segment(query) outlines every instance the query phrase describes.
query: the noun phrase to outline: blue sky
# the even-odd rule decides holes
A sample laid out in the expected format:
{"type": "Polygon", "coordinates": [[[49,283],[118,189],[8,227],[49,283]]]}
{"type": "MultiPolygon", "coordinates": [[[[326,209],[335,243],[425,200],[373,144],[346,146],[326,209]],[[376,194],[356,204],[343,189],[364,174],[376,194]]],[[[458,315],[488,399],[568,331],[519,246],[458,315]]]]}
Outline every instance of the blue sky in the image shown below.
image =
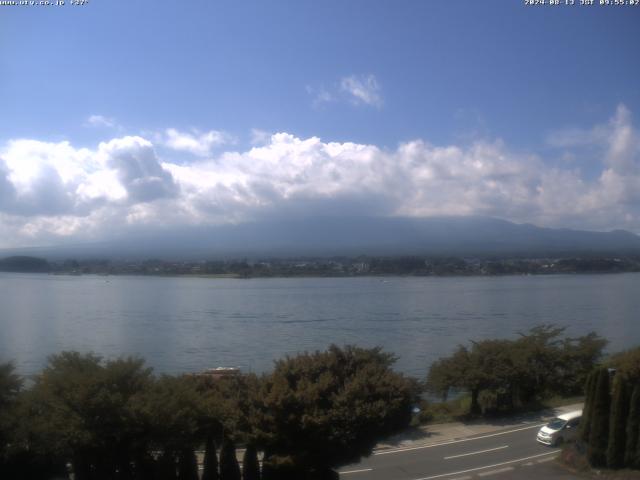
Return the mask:
{"type": "Polygon", "coordinates": [[[638,136],[633,119],[640,113],[639,6],[525,6],[522,1],[452,2],[404,1],[225,1],[195,0],[188,2],[90,0],[86,6],[0,6],[0,158],[6,163],[0,174],[0,220],[8,233],[0,245],[42,243],[92,230],[97,237],[108,226],[159,222],[155,209],[165,210],[171,198],[176,224],[254,219],[262,206],[277,210],[293,202],[327,198],[326,211],[367,193],[386,208],[362,214],[432,215],[437,214],[487,214],[551,226],[565,225],[595,229],[626,228],[640,233],[639,183],[615,183],[639,172],[638,136]],[[395,198],[404,178],[423,178],[423,184],[412,182],[412,201],[395,198]],[[388,171],[402,164],[391,186],[362,171],[388,171]],[[444,168],[461,182],[449,186],[428,184],[444,168]],[[257,171],[281,171],[280,177],[265,179],[245,170],[246,162],[260,162],[257,171]],[[301,166],[300,162],[315,155],[325,163],[320,173],[301,166]],[[479,182],[493,190],[462,199],[469,186],[479,182]],[[467,168],[477,162],[496,165],[471,178],[467,168]],[[131,184],[153,185],[153,194],[132,194],[131,184]],[[293,177],[317,175],[298,189],[289,189],[293,177]],[[581,205],[554,217],[553,211],[568,202],[581,205]],[[418,160],[402,160],[407,144],[418,160]],[[216,215],[188,214],[208,202],[203,209],[216,215]],[[212,174],[209,185],[192,180],[212,174]],[[573,188],[575,198],[565,198],[564,188],[573,188]],[[458,192],[457,197],[443,198],[446,190],[458,192]],[[545,176],[564,179],[553,186],[545,176]],[[340,153],[328,146],[330,142],[339,143],[340,153]],[[72,169],[61,157],[74,158],[72,169]],[[359,158],[363,148],[372,158],[359,158]],[[626,193],[612,200],[612,191],[626,193]],[[103,175],[87,181],[99,169],[103,175]]]}

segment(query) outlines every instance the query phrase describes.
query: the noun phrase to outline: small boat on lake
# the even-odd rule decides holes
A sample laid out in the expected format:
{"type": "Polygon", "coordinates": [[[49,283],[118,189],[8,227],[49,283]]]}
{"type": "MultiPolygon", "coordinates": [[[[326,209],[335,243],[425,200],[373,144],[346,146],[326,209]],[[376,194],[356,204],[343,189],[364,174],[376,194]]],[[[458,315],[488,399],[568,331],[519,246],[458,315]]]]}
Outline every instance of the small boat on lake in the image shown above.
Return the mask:
{"type": "Polygon", "coordinates": [[[194,374],[194,376],[201,377],[209,378],[215,380],[222,378],[226,378],[238,376],[242,373],[239,367],[217,367],[213,368],[207,369],[199,373],[194,374]]]}

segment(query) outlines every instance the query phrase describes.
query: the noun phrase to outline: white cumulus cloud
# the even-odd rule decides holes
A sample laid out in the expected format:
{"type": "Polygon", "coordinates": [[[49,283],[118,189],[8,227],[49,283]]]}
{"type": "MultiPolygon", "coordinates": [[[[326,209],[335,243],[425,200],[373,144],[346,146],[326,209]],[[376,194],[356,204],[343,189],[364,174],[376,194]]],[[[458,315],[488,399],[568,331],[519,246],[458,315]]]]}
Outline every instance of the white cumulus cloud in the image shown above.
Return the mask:
{"type": "Polygon", "coordinates": [[[445,215],[486,215],[546,226],[607,230],[621,227],[640,233],[640,136],[628,108],[620,106],[610,120],[587,131],[594,133],[590,145],[599,152],[599,171],[586,174],[574,163],[556,165],[537,155],[517,152],[500,140],[483,140],[464,145],[434,145],[420,138],[387,150],[372,144],[324,141],[317,137],[301,138],[289,133],[254,132],[259,143],[246,150],[228,149],[220,154],[175,160],[162,157],[163,140],[124,135],[102,143],[93,148],[76,148],[69,142],[50,143],[32,139],[14,139],[0,146],[0,246],[36,244],[63,238],[94,238],[147,226],[180,227],[186,225],[208,225],[256,220],[266,216],[283,218],[319,215],[422,216],[445,215]]]}
{"type": "Polygon", "coordinates": [[[203,133],[196,130],[189,132],[182,132],[170,127],[164,132],[164,136],[161,141],[167,147],[174,150],[188,152],[194,155],[201,156],[208,156],[211,152],[213,148],[231,142],[231,137],[223,132],[213,130],[203,133]]]}

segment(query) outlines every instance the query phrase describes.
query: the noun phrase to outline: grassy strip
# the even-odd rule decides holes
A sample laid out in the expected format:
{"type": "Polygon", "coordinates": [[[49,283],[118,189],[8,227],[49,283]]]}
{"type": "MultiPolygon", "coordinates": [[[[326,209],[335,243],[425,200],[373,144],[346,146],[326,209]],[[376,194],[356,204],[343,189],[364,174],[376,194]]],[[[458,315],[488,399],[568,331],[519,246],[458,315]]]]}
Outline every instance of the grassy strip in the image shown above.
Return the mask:
{"type": "MultiPolygon", "coordinates": [[[[421,411],[413,417],[412,426],[445,423],[463,421],[481,417],[471,417],[469,414],[471,399],[469,395],[462,395],[454,399],[443,402],[430,403],[425,401],[420,406],[421,411]]],[[[494,412],[485,414],[484,416],[494,418],[504,416],[510,416],[515,414],[532,413],[574,404],[584,402],[584,396],[558,397],[552,397],[542,402],[525,405],[510,411],[494,412]]]]}

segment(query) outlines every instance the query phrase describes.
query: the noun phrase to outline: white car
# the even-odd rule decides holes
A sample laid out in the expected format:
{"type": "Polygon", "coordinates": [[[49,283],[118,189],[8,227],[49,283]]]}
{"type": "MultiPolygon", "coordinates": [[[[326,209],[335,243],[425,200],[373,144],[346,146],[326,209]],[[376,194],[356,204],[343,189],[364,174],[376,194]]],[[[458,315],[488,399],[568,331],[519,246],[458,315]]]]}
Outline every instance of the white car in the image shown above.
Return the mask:
{"type": "Polygon", "coordinates": [[[572,440],[576,438],[582,414],[582,410],[578,410],[561,415],[550,420],[548,424],[542,427],[537,434],[537,441],[546,445],[555,446],[565,441],[572,440]]]}

